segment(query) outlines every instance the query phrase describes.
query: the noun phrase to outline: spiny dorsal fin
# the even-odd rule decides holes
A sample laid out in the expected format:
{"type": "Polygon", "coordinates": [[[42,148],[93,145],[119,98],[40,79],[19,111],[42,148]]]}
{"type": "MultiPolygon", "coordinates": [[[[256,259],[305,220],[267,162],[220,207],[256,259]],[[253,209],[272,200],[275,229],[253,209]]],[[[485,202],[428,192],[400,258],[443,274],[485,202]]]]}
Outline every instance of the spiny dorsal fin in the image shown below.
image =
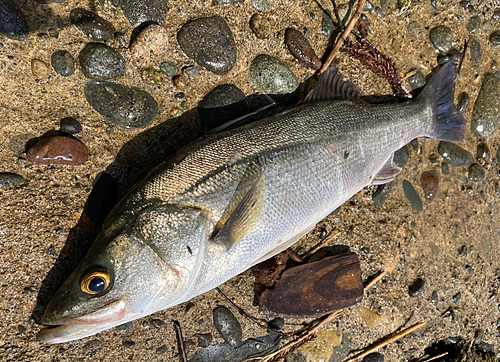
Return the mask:
{"type": "Polygon", "coordinates": [[[347,100],[360,100],[362,93],[358,87],[349,80],[345,81],[344,80],[342,75],[335,67],[331,66],[323,73],[322,73],[315,87],[305,98],[304,102],[310,102],[330,99],[347,100]]]}
{"type": "Polygon", "coordinates": [[[385,184],[389,182],[394,180],[399,173],[400,173],[402,169],[393,163],[394,152],[393,152],[387,161],[374,178],[371,184],[374,185],[378,185],[385,184]]]}

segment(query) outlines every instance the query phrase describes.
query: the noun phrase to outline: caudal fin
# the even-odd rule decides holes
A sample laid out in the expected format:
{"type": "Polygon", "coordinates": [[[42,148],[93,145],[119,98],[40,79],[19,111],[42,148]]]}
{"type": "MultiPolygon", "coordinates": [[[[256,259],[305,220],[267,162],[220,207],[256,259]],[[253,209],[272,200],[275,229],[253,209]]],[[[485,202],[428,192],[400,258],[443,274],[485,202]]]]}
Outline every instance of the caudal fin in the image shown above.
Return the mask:
{"type": "Polygon", "coordinates": [[[464,137],[464,133],[466,126],[466,121],[463,115],[459,114],[454,103],[454,99],[456,72],[456,68],[453,59],[439,69],[416,99],[418,100],[427,100],[431,102],[433,113],[433,124],[427,137],[453,142],[461,142],[464,137]]]}

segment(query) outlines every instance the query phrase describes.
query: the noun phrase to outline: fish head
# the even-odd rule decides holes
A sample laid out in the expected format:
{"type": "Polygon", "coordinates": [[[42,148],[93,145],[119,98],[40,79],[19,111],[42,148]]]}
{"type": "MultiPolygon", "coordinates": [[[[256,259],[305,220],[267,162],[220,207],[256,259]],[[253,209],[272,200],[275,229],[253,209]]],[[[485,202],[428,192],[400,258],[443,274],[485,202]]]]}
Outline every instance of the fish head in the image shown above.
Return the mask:
{"type": "Polygon", "coordinates": [[[135,215],[132,221],[126,217],[119,217],[101,232],[87,255],[63,284],[47,307],[41,322],[51,327],[42,329],[37,337],[39,341],[46,343],[61,343],[86,337],[183,302],[198,273],[205,255],[207,239],[206,218],[202,211],[194,209],[168,205],[161,205],[148,208],[135,215]]]}

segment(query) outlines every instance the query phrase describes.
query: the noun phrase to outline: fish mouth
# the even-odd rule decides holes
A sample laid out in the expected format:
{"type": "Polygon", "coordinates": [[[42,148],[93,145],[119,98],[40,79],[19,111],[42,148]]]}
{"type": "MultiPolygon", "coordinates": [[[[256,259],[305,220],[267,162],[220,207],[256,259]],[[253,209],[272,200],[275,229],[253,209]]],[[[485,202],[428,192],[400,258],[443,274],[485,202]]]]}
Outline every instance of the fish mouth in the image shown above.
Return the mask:
{"type": "Polygon", "coordinates": [[[99,332],[110,328],[121,323],[126,314],[126,303],[125,298],[120,298],[96,310],[86,313],[71,317],[58,318],[45,314],[42,319],[42,323],[51,327],[41,329],[37,336],[37,340],[43,343],[61,343],[78,339],[93,335],[99,332]]]}

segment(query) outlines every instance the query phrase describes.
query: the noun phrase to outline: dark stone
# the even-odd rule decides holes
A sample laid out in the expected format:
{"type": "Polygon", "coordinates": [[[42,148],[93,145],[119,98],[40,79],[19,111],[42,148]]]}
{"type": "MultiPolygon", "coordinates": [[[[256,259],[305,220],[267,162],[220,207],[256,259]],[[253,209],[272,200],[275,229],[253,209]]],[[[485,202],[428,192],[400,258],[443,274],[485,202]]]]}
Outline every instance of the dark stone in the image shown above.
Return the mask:
{"type": "Polygon", "coordinates": [[[158,105],[154,98],[147,92],[135,87],[128,87],[117,83],[109,82],[96,82],[92,81],[87,83],[85,87],[84,92],[87,101],[91,106],[95,110],[105,119],[117,125],[127,129],[144,128],[151,124],[158,112],[158,105]]]}
{"type": "Polygon", "coordinates": [[[314,70],[318,70],[321,66],[321,61],[317,55],[307,39],[303,33],[293,28],[287,28],[285,32],[285,44],[289,50],[292,55],[301,63],[306,66],[314,70]]]}
{"type": "Polygon", "coordinates": [[[324,10],[322,13],[322,21],[321,32],[324,37],[330,37],[333,31],[334,24],[332,19],[331,12],[328,10],[324,10]]]}
{"type": "Polygon", "coordinates": [[[490,152],[489,148],[486,143],[482,142],[480,143],[479,143],[477,147],[476,158],[480,158],[486,162],[489,163],[491,160],[490,152]]]}
{"type": "Polygon", "coordinates": [[[458,96],[457,103],[457,109],[459,113],[464,114],[466,113],[468,107],[470,102],[470,98],[468,94],[469,93],[463,92],[458,96]]]}
{"type": "Polygon", "coordinates": [[[88,158],[88,149],[82,142],[74,138],[57,135],[44,138],[39,141],[27,151],[27,156],[28,160],[36,164],[53,165],[71,165],[75,166],[83,164],[88,158]]]}
{"type": "Polygon", "coordinates": [[[484,75],[479,93],[474,105],[471,118],[471,131],[473,135],[485,139],[489,138],[499,129],[500,107],[500,78],[493,74],[489,73],[484,75]]]}
{"type": "Polygon", "coordinates": [[[449,62],[450,60],[455,59],[461,59],[463,55],[459,50],[455,48],[451,48],[449,51],[444,54],[439,54],[437,58],[438,65],[442,66],[443,65],[449,62]]]}
{"type": "Polygon", "coordinates": [[[453,303],[455,303],[455,304],[459,302],[460,301],[462,296],[460,292],[456,294],[453,297],[453,303]]]}
{"type": "Polygon", "coordinates": [[[160,319],[156,318],[155,318],[151,320],[151,324],[154,328],[158,330],[164,327],[165,323],[165,322],[160,319]]]}
{"type": "Polygon", "coordinates": [[[395,151],[393,161],[396,165],[402,168],[407,164],[409,157],[409,150],[407,145],[406,145],[399,149],[400,150],[395,151]]]}
{"type": "Polygon", "coordinates": [[[500,44],[500,30],[496,30],[491,33],[489,39],[491,45],[494,46],[499,46],[500,44]]]}
{"type": "Polygon", "coordinates": [[[376,352],[368,355],[363,358],[362,362],[384,362],[384,356],[381,354],[377,352],[376,352]]]}
{"type": "Polygon", "coordinates": [[[67,134],[71,135],[81,133],[82,131],[82,126],[75,118],[71,117],[66,117],[60,120],[60,131],[67,134]]]}
{"type": "Polygon", "coordinates": [[[150,23],[157,23],[160,25],[164,25],[166,16],[168,11],[167,1],[161,0],[120,0],[120,5],[125,16],[133,27],[139,26],[141,24],[149,22],[150,23]]]}
{"type": "Polygon", "coordinates": [[[30,29],[23,15],[15,4],[12,0],[0,0],[0,33],[1,35],[11,39],[20,41],[25,39],[29,33],[30,29]]]}
{"type": "Polygon", "coordinates": [[[197,333],[193,336],[197,338],[198,342],[198,346],[201,347],[205,348],[209,346],[211,343],[213,339],[213,337],[211,333],[197,333]]]}
{"type": "Polygon", "coordinates": [[[123,347],[128,348],[134,348],[136,343],[133,341],[127,340],[122,342],[123,347]]]}
{"type": "Polygon", "coordinates": [[[444,176],[445,175],[449,175],[450,171],[449,166],[447,163],[443,162],[441,166],[441,170],[444,176]]]}
{"type": "Polygon", "coordinates": [[[65,50],[58,50],[52,54],[51,59],[51,64],[56,73],[62,76],[66,77],[72,75],[75,71],[74,58],[72,54],[65,50]]]}
{"type": "Polygon", "coordinates": [[[163,345],[161,346],[156,349],[156,353],[157,355],[161,355],[165,353],[168,349],[169,348],[165,345],[163,345]]]}
{"type": "Polygon", "coordinates": [[[52,247],[49,247],[48,252],[49,255],[51,256],[55,256],[56,254],[56,248],[54,246],[50,246],[52,247]]]}
{"type": "Polygon", "coordinates": [[[480,29],[481,23],[481,18],[478,16],[472,16],[469,20],[468,24],[467,25],[467,31],[471,34],[477,33],[480,29]]]}
{"type": "Polygon", "coordinates": [[[117,202],[118,192],[117,182],[112,175],[106,172],[102,172],[98,177],[91,192],[87,200],[86,209],[87,214],[93,223],[101,227],[106,218],[117,202]]]}
{"type": "Polygon", "coordinates": [[[410,202],[413,210],[415,210],[419,212],[423,211],[423,205],[421,200],[417,192],[413,186],[408,180],[404,180],[403,183],[403,189],[405,196],[410,202]]]}
{"type": "Polygon", "coordinates": [[[278,331],[282,329],[285,323],[283,318],[274,318],[268,322],[268,328],[272,329],[273,330],[278,331]]]}
{"type": "Polygon", "coordinates": [[[412,147],[415,152],[419,151],[418,150],[418,146],[419,144],[418,142],[418,138],[416,138],[411,141],[410,141],[409,145],[412,147]]]}
{"type": "Polygon", "coordinates": [[[417,278],[409,287],[408,289],[408,293],[410,297],[414,297],[418,296],[422,293],[425,288],[426,284],[426,281],[421,278],[417,278]]]}
{"type": "Polygon", "coordinates": [[[468,166],[470,165],[475,161],[471,153],[454,143],[444,141],[440,141],[438,148],[438,152],[445,161],[453,167],[468,166]]]}
{"type": "Polygon", "coordinates": [[[132,321],[116,326],[115,329],[123,333],[126,333],[130,331],[133,327],[133,322],[132,321]]]}
{"type": "Polygon", "coordinates": [[[7,189],[14,188],[18,186],[24,182],[25,180],[22,176],[14,173],[6,172],[0,172],[0,190],[3,189],[7,189]]]}
{"type": "Polygon", "coordinates": [[[415,90],[423,87],[426,83],[425,77],[421,71],[417,71],[417,72],[408,78],[408,81],[410,86],[412,90],[415,90]]]}
{"type": "Polygon", "coordinates": [[[249,78],[257,89],[264,94],[286,94],[294,92],[299,86],[299,82],[289,67],[279,60],[267,55],[260,55],[252,60],[249,70],[249,78]]]}
{"type": "Polygon", "coordinates": [[[438,191],[439,187],[439,176],[438,172],[434,169],[422,172],[420,180],[421,180],[421,186],[424,192],[425,198],[430,203],[435,197],[438,191]]]}
{"type": "Polygon", "coordinates": [[[450,29],[447,26],[441,25],[434,28],[430,31],[429,36],[432,45],[439,53],[444,53],[448,52],[451,48],[453,39],[453,35],[450,29]]]}
{"type": "Polygon", "coordinates": [[[479,165],[475,163],[469,167],[468,172],[468,179],[473,182],[479,182],[483,180],[485,176],[485,172],[484,168],[479,165]]]}
{"type": "Polygon", "coordinates": [[[177,40],[184,53],[190,58],[194,60],[200,65],[212,72],[219,75],[227,74],[234,66],[236,62],[236,48],[232,32],[227,23],[221,16],[214,16],[212,17],[203,17],[188,22],[182,27],[177,35],[177,40]]]}
{"type": "Polygon", "coordinates": [[[224,357],[233,349],[230,345],[223,343],[211,345],[201,350],[196,352],[189,362],[208,362],[217,361],[219,362],[224,361],[224,357]]]}
{"type": "Polygon", "coordinates": [[[236,348],[233,349],[226,355],[222,361],[226,362],[230,362],[245,361],[251,358],[253,358],[265,356],[277,350],[279,346],[281,339],[279,335],[273,334],[264,336],[250,339],[245,341],[240,345],[236,348]]]}
{"type": "Polygon", "coordinates": [[[469,40],[469,44],[470,56],[474,63],[480,63],[482,58],[482,54],[481,45],[474,37],[470,37],[469,40]]]}
{"type": "Polygon", "coordinates": [[[437,306],[439,301],[439,300],[438,296],[437,291],[433,291],[432,295],[431,293],[430,302],[435,306],[437,306]]]}
{"type": "Polygon", "coordinates": [[[241,325],[237,319],[231,311],[227,307],[219,306],[213,310],[213,318],[215,327],[223,339],[231,346],[236,347],[241,344],[242,336],[242,329],[241,325]]]}
{"type": "Polygon", "coordinates": [[[125,61],[122,55],[107,45],[100,43],[88,43],[82,50],[79,55],[79,60],[82,72],[87,78],[98,80],[105,80],[123,76],[125,72],[125,61]]]}
{"type": "Polygon", "coordinates": [[[390,192],[392,189],[394,185],[394,181],[391,181],[391,182],[381,185],[378,186],[376,191],[373,193],[372,198],[374,205],[378,207],[383,207],[388,197],[390,192]]]}
{"type": "Polygon", "coordinates": [[[70,19],[71,23],[75,26],[81,31],[88,37],[93,40],[102,41],[108,40],[113,38],[116,31],[115,27],[112,24],[96,14],[90,11],[86,10],[82,8],[76,8],[71,10],[70,15],[70,19]]]}

